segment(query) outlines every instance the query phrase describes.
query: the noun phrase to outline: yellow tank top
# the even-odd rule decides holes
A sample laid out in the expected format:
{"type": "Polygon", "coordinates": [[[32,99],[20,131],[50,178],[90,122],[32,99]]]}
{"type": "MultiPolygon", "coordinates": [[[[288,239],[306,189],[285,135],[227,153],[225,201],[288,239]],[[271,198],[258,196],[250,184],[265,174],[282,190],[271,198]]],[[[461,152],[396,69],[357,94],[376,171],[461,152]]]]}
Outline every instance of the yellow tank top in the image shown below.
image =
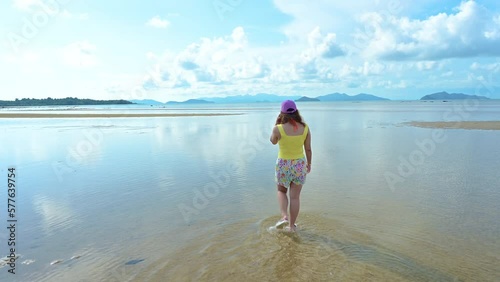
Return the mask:
{"type": "Polygon", "coordinates": [[[303,149],[305,139],[306,139],[308,131],[308,125],[305,126],[304,131],[302,135],[292,136],[287,135],[284,130],[281,124],[277,125],[279,130],[281,137],[278,143],[279,145],[279,149],[278,158],[285,159],[299,159],[305,157],[303,149]]]}

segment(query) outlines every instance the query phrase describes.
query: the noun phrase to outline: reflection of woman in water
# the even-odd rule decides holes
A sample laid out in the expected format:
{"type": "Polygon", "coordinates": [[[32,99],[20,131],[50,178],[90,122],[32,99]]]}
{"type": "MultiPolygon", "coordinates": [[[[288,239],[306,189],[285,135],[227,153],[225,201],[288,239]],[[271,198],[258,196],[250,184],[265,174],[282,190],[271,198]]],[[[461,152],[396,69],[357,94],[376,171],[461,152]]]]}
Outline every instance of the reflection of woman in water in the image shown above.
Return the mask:
{"type": "Polygon", "coordinates": [[[300,207],[300,193],[306,178],[306,174],[310,172],[311,168],[312,155],[311,144],[311,134],[307,124],[304,123],[295,103],[289,99],[281,103],[281,112],[276,121],[276,125],[273,129],[270,141],[274,144],[279,144],[279,152],[276,167],[275,177],[278,191],[277,194],[282,218],[276,224],[276,228],[282,228],[289,223],[289,229],[294,232],[296,228],[296,221],[300,207]],[[290,202],[290,217],[288,217],[288,203],[290,202]],[[288,199],[287,192],[290,188],[290,201],[288,199]]]}

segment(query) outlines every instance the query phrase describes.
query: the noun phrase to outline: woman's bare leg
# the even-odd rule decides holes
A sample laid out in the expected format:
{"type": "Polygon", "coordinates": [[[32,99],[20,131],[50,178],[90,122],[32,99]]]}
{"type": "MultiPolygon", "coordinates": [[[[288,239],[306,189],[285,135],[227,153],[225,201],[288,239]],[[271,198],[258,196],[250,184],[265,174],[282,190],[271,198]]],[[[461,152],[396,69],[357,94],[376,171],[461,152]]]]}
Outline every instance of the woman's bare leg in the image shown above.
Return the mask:
{"type": "Polygon", "coordinates": [[[295,231],[295,227],[294,225],[298,216],[300,208],[300,194],[302,187],[302,185],[291,183],[290,188],[290,220],[289,222],[290,230],[295,231]]]}
{"type": "Polygon", "coordinates": [[[284,218],[288,219],[288,202],[287,191],[288,189],[283,186],[279,185],[277,185],[277,189],[278,189],[277,195],[279,203],[280,210],[282,218],[284,218]]]}

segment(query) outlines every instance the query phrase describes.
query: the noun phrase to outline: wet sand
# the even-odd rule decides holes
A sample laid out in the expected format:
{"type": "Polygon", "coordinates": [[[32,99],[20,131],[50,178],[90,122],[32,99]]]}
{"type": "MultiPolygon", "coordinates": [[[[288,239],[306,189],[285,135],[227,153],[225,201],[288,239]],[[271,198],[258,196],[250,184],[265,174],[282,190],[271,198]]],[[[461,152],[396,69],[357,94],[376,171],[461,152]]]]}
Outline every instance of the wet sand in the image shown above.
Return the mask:
{"type": "Polygon", "coordinates": [[[445,122],[420,122],[414,121],[412,122],[408,122],[403,124],[414,126],[416,127],[429,128],[457,129],[480,130],[500,130],[500,121],[467,121],[445,122]]]}
{"type": "Polygon", "coordinates": [[[133,113],[135,114],[129,113],[114,114],[104,113],[95,113],[61,114],[56,114],[52,113],[48,114],[42,113],[0,113],[0,118],[125,118],[148,117],[180,117],[178,116],[187,117],[210,116],[221,116],[236,115],[240,115],[240,113],[133,113]]]}
{"type": "Polygon", "coordinates": [[[275,218],[270,217],[260,221],[247,220],[225,226],[218,233],[206,232],[190,244],[156,261],[141,271],[134,277],[133,281],[297,281],[455,281],[469,281],[473,280],[490,281],[498,274],[479,267],[484,259],[478,259],[476,250],[468,250],[469,257],[464,258],[463,253],[454,249],[442,249],[427,241],[427,236],[411,238],[412,244],[384,244],[372,236],[355,228],[349,223],[327,218],[313,213],[303,213],[301,217],[298,234],[269,229],[275,223],[275,218]],[[466,271],[458,266],[470,266],[466,271]]]}

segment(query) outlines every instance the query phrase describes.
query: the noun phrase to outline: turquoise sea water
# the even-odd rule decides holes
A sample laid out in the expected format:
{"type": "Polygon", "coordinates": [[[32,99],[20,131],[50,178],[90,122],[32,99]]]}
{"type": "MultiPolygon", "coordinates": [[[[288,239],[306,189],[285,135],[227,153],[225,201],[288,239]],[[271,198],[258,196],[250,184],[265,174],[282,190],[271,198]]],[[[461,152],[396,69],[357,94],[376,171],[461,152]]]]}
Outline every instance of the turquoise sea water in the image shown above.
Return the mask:
{"type": "MultiPolygon", "coordinates": [[[[357,280],[371,277],[375,280],[398,279],[410,281],[496,281],[500,276],[500,182],[497,176],[500,166],[500,131],[449,129],[443,131],[412,127],[402,124],[409,121],[472,121],[500,120],[500,102],[377,102],[299,103],[298,107],[312,131],[313,167],[303,191],[298,238],[266,231],[279,216],[275,192],[273,171],[278,149],[268,141],[280,104],[207,105],[192,107],[104,107],[5,109],[0,112],[17,111],[148,113],[158,112],[181,113],[239,113],[230,116],[193,117],[55,119],[0,119],[0,168],[4,192],[0,196],[0,224],[7,226],[7,169],[15,166],[17,173],[16,215],[18,219],[16,233],[17,258],[15,275],[8,274],[9,265],[0,268],[0,281],[162,281],[162,277],[171,280],[230,280],[234,278],[280,280],[289,278],[280,262],[281,256],[294,260],[304,280],[357,280]],[[332,261],[331,265],[316,266],[323,261],[332,261]]],[[[0,257],[8,255],[6,227],[0,229],[0,257]]]]}

